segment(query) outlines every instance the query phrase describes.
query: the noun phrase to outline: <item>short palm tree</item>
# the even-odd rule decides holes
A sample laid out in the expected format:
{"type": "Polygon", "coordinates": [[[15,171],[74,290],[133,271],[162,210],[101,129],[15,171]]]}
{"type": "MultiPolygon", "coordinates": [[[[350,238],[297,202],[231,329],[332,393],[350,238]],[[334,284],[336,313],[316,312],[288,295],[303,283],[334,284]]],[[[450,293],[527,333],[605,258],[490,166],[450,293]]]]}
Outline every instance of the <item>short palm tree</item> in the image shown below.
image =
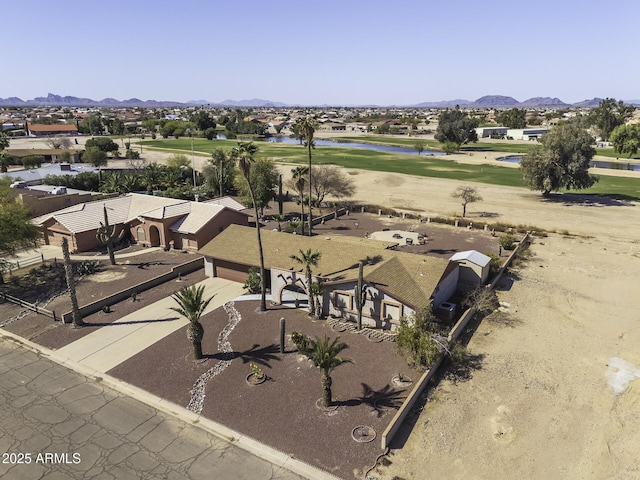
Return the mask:
{"type": "Polygon", "coordinates": [[[283,214],[277,214],[273,215],[273,220],[275,220],[278,224],[278,231],[280,232],[282,231],[282,227],[281,223],[285,221],[286,220],[286,216],[283,214]]]}
{"type": "Polygon", "coordinates": [[[313,251],[310,249],[305,250],[307,251],[299,250],[299,255],[291,255],[290,258],[296,262],[304,266],[305,270],[306,283],[306,287],[308,298],[309,315],[315,318],[315,313],[316,311],[314,297],[312,287],[312,267],[316,267],[322,255],[320,251],[313,251]]]}
{"type": "Polygon", "coordinates": [[[172,296],[172,297],[180,307],[171,307],[171,309],[188,319],[190,323],[187,329],[187,338],[192,342],[193,346],[194,359],[197,360],[203,358],[202,349],[202,341],[204,333],[204,329],[199,320],[208,305],[213,298],[213,296],[205,300],[203,297],[205,287],[193,285],[192,286],[183,288],[172,296]]]}
{"type": "Polygon", "coordinates": [[[325,335],[322,340],[317,338],[309,340],[308,356],[315,366],[321,370],[322,376],[322,390],[323,388],[322,402],[325,407],[331,406],[332,402],[332,390],[331,392],[332,380],[330,375],[333,370],[339,366],[346,363],[353,363],[353,359],[344,358],[339,355],[344,349],[349,348],[347,344],[339,342],[339,336],[332,341],[325,335]]]}
{"type": "Polygon", "coordinates": [[[262,246],[258,208],[255,198],[254,188],[251,179],[251,166],[254,160],[253,157],[259,148],[251,142],[238,142],[238,146],[232,150],[232,158],[238,162],[238,166],[243,176],[247,182],[255,214],[255,221],[259,252],[261,288],[261,298],[260,311],[266,311],[266,276],[264,262],[263,246],[262,246]]]}

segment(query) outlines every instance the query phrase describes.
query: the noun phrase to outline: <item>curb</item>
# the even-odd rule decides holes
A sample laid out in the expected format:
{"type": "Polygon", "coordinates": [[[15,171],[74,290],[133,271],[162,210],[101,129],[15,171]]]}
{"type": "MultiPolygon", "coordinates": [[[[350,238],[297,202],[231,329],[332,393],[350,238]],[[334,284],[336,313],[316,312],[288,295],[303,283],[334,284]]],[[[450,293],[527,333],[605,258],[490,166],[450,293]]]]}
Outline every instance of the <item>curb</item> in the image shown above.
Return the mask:
{"type": "Polygon", "coordinates": [[[179,405],[161,398],[135,386],[69,359],[63,358],[54,351],[0,328],[0,338],[6,339],[73,371],[110,387],[119,392],[187,423],[201,428],[227,442],[259,458],[310,480],[340,480],[340,478],[321,470],[245,435],[228,428],[221,424],[190,411],[179,405]]]}

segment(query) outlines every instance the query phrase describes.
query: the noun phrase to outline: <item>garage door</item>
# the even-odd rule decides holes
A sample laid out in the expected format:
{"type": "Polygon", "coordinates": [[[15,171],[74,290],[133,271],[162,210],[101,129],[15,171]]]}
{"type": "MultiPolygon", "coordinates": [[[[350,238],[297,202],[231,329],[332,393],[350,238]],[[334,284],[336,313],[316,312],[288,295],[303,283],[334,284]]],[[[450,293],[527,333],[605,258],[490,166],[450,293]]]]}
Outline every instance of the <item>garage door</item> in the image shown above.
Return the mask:
{"type": "Polygon", "coordinates": [[[241,283],[245,283],[248,277],[248,273],[231,267],[216,266],[215,276],[221,278],[241,283]]]}

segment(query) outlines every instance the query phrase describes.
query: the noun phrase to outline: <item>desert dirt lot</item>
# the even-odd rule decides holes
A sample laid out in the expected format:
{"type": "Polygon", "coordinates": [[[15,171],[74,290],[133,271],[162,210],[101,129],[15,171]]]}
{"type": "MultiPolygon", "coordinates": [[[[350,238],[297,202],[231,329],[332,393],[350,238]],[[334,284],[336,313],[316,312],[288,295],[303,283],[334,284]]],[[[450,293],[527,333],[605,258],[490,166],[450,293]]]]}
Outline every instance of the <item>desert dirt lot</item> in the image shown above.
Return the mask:
{"type": "MultiPolygon", "coordinates": [[[[531,258],[520,267],[498,293],[500,300],[509,304],[507,316],[483,321],[467,347],[478,360],[478,367],[470,380],[456,383],[445,379],[430,390],[427,402],[410,430],[407,426],[389,454],[390,465],[374,472],[379,479],[418,479],[427,471],[430,478],[483,479],[541,478],[640,479],[640,350],[640,332],[637,321],[640,304],[637,275],[640,270],[640,226],[637,203],[560,194],[544,201],[539,194],[520,189],[481,185],[477,188],[485,201],[469,205],[472,218],[483,211],[499,221],[570,233],[566,235],[555,234],[535,240],[531,248],[531,258]],[[623,392],[616,394],[605,374],[614,372],[615,357],[630,362],[630,382],[623,392]]],[[[455,213],[461,209],[450,195],[458,182],[354,171],[358,187],[357,200],[430,213],[455,213]]]]}
{"type": "MultiPolygon", "coordinates": [[[[520,266],[498,292],[500,300],[509,304],[507,316],[483,321],[467,347],[479,364],[471,379],[457,383],[444,379],[430,390],[423,410],[410,421],[389,453],[391,464],[372,473],[380,479],[419,479],[429,472],[429,478],[482,479],[542,478],[591,479],[640,479],[640,332],[637,313],[640,308],[637,276],[640,269],[640,226],[637,203],[570,195],[557,195],[546,201],[537,193],[515,188],[480,185],[476,186],[484,201],[469,205],[470,217],[490,214],[493,220],[567,233],[536,239],[531,247],[531,258],[520,266]],[[605,376],[614,372],[617,357],[629,362],[631,383],[617,395],[605,376]]],[[[358,188],[356,200],[431,214],[460,213],[460,207],[450,195],[459,182],[353,171],[358,188]]]]}
{"type": "MultiPolygon", "coordinates": [[[[457,383],[444,379],[430,389],[425,407],[414,415],[412,429],[406,428],[390,452],[390,465],[371,472],[375,477],[390,480],[395,477],[407,480],[429,478],[476,479],[640,479],[640,348],[638,277],[640,270],[640,220],[638,203],[573,195],[554,195],[545,200],[537,193],[523,189],[486,185],[476,185],[484,201],[468,205],[468,216],[562,232],[533,240],[530,259],[518,267],[497,292],[501,301],[509,303],[508,314],[482,322],[467,347],[479,364],[471,379],[457,383]],[[618,394],[608,382],[617,358],[630,362],[630,383],[618,394]]],[[[425,216],[461,213],[461,206],[451,195],[460,182],[354,170],[349,171],[358,188],[353,200],[419,213],[425,216]]],[[[159,161],[163,154],[154,154],[159,161]]]]}

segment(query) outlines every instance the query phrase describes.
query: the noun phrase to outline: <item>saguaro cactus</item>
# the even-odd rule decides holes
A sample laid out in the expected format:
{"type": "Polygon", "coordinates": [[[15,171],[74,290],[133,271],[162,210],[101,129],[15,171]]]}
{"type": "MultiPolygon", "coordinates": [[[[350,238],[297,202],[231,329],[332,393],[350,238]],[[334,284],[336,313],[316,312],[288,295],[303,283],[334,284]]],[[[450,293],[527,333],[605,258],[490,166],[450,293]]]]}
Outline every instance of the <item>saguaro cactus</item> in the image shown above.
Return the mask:
{"type": "Polygon", "coordinates": [[[358,330],[362,330],[362,310],[366,301],[367,292],[366,291],[367,286],[363,281],[363,262],[359,262],[358,284],[355,288],[354,297],[358,314],[357,321],[357,326],[358,330]]]}
{"type": "Polygon", "coordinates": [[[72,308],[72,316],[74,327],[78,328],[84,325],[84,323],[80,314],[78,304],[73,276],[73,267],[71,263],[67,238],[64,237],[61,244],[63,253],[65,275],[72,308]]]}
{"type": "Polygon", "coordinates": [[[117,226],[109,224],[106,205],[103,206],[104,214],[104,223],[100,222],[101,226],[96,233],[96,237],[101,244],[106,245],[109,255],[111,265],[116,265],[114,250],[114,244],[122,239],[124,235],[124,229],[118,234],[116,234],[117,226]]]}
{"type": "Polygon", "coordinates": [[[285,318],[281,317],[283,318],[280,318],[280,353],[284,353],[285,351],[285,318]]]}

